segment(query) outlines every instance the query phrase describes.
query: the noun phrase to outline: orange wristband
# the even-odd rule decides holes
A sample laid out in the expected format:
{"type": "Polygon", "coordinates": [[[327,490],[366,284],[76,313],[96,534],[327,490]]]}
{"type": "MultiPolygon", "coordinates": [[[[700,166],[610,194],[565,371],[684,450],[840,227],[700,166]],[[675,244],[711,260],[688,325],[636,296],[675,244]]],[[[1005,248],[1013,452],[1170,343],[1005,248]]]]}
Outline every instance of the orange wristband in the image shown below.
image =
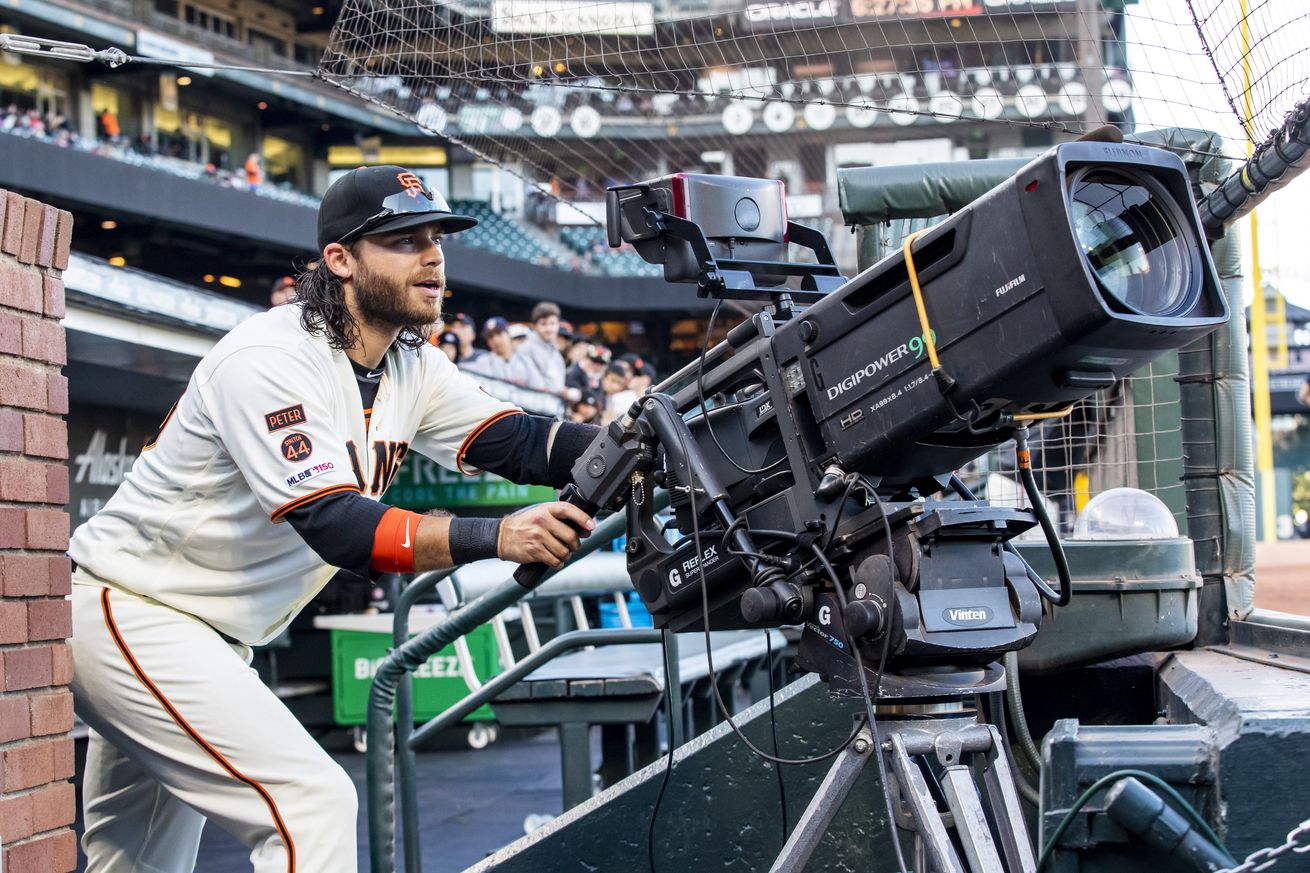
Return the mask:
{"type": "Polygon", "coordinates": [[[371,564],[373,569],[385,573],[408,573],[414,570],[415,548],[418,527],[423,515],[392,506],[383,514],[375,530],[371,564]]]}

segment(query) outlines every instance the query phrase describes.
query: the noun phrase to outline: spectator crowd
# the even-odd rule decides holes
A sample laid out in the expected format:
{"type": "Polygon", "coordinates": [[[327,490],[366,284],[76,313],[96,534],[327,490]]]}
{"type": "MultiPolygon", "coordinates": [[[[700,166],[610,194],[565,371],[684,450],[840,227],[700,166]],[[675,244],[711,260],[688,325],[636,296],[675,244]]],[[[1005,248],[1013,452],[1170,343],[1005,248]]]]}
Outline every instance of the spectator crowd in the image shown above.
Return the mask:
{"type": "Polygon", "coordinates": [[[569,420],[605,424],[622,414],[654,382],[655,370],[634,352],[614,359],[610,350],[593,337],[575,334],[571,323],[561,320],[561,309],[552,302],[539,302],[532,310],[529,324],[514,324],[499,316],[486,319],[479,329],[476,320],[462,312],[450,317],[432,340],[463,370],[560,397],[566,403],[569,420]]]}
{"type": "MultiPolygon", "coordinates": [[[[456,313],[436,325],[429,340],[461,369],[521,387],[555,395],[564,401],[569,421],[606,424],[621,415],[654,384],[655,369],[636,353],[626,353],[615,359],[608,348],[593,337],[576,334],[571,323],[561,320],[561,309],[553,302],[539,302],[533,308],[528,325],[509,322],[499,315],[485,319],[480,329],[472,315],[456,313]]],[[[288,275],[277,279],[270,290],[270,306],[278,306],[295,300],[295,280],[288,275]]]]}
{"type": "Polygon", "coordinates": [[[68,117],[57,111],[42,112],[34,108],[24,109],[12,102],[0,110],[0,133],[40,140],[51,144],[191,178],[201,179],[225,188],[247,191],[285,201],[317,207],[318,198],[302,193],[287,183],[269,181],[261,155],[252,152],[239,169],[228,167],[230,159],[226,153],[213,150],[208,161],[197,160],[193,154],[195,144],[176,137],[140,135],[134,139],[124,135],[117,114],[106,108],[96,113],[96,135],[93,139],[79,135],[68,117]]]}

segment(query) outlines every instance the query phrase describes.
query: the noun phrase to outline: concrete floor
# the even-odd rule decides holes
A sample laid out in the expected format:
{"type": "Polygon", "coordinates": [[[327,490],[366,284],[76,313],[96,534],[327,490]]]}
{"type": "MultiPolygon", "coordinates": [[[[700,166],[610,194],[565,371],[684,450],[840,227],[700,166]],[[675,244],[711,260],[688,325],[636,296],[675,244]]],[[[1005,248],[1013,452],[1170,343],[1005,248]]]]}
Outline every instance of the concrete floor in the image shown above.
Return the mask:
{"type": "MultiPolygon", "coordinates": [[[[498,742],[478,752],[465,747],[421,752],[418,756],[420,823],[425,873],[446,873],[465,869],[492,852],[524,835],[523,820],[530,814],[558,814],[561,810],[561,785],[558,744],[554,732],[518,738],[502,736],[498,742]]],[[[247,849],[212,823],[204,832],[196,873],[238,873],[251,870],[247,849]]],[[[352,752],[336,752],[333,756],[355,780],[360,799],[359,842],[359,871],[369,871],[365,794],[365,756],[352,752]]],[[[79,743],[79,754],[84,754],[84,743],[79,743]]],[[[79,865],[86,863],[79,853],[79,865]]]]}

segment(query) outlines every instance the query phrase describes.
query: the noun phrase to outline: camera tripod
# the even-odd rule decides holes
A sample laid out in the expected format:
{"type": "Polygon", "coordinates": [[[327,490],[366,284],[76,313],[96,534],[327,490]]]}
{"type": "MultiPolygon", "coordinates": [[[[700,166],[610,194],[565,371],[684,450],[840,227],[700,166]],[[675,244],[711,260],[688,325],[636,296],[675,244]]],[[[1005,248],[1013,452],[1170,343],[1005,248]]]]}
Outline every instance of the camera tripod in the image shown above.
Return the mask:
{"type": "Polygon", "coordinates": [[[1036,865],[1006,751],[996,726],[980,723],[964,707],[966,695],[1004,690],[1004,676],[994,664],[977,671],[957,671],[925,676],[885,674],[892,682],[878,693],[879,724],[880,749],[867,724],[836,759],[772,866],[771,873],[800,873],[873,754],[886,755],[888,784],[896,819],[891,824],[892,839],[900,839],[899,830],[914,834],[913,873],[1034,873],[1036,865]]]}

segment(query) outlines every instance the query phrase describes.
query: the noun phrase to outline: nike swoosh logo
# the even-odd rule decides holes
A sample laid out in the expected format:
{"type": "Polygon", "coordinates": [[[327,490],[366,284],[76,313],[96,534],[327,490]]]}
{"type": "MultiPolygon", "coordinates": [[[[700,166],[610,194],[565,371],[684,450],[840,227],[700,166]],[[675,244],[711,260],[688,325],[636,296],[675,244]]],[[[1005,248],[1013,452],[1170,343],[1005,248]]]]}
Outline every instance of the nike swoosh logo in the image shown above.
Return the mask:
{"type": "Polygon", "coordinates": [[[366,374],[366,378],[372,379],[376,378],[380,378],[384,371],[382,370],[376,370],[378,371],[373,371],[366,374]]]}
{"type": "Polygon", "coordinates": [[[411,547],[410,536],[410,521],[406,520],[404,539],[401,545],[403,548],[407,549],[411,547]]]}

